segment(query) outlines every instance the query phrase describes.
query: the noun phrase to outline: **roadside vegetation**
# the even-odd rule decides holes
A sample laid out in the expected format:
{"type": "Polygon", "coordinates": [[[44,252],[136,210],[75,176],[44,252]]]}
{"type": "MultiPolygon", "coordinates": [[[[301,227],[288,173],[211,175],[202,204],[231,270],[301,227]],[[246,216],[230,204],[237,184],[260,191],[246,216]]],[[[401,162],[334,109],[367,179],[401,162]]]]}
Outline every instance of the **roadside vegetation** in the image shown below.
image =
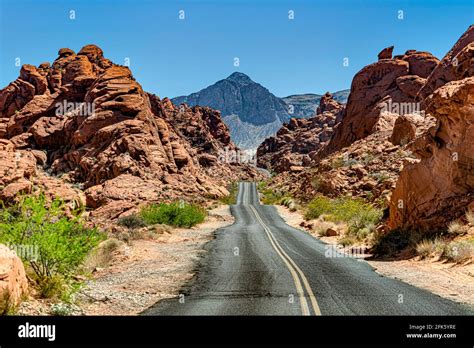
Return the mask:
{"type": "Polygon", "coordinates": [[[463,219],[456,220],[447,225],[445,229],[429,233],[417,231],[401,229],[391,231],[385,234],[378,235],[374,241],[374,246],[373,250],[376,255],[394,256],[402,250],[411,254],[417,255],[422,259],[431,259],[444,260],[455,263],[462,263],[474,260],[474,236],[468,233],[470,229],[474,228],[474,214],[468,211],[463,219]]]}
{"type": "Polygon", "coordinates": [[[135,229],[147,226],[161,224],[176,227],[182,227],[189,228],[204,221],[207,214],[206,210],[198,205],[181,202],[174,202],[168,203],[153,204],[142,207],[138,214],[128,216],[119,219],[117,224],[131,229],[135,229]]]}
{"type": "Polygon", "coordinates": [[[383,215],[382,210],[371,205],[360,199],[356,199],[348,197],[342,197],[333,199],[323,196],[316,196],[308,205],[304,216],[306,220],[318,219],[327,223],[319,227],[319,235],[324,235],[329,228],[332,228],[330,222],[337,224],[343,224],[347,226],[347,230],[345,236],[344,244],[354,244],[351,242],[363,241],[373,233],[377,225],[381,220],[383,215]],[[325,231],[323,227],[327,227],[325,231]]]}
{"type": "Polygon", "coordinates": [[[227,188],[229,192],[229,195],[219,198],[219,202],[223,204],[229,205],[233,205],[236,204],[237,200],[238,190],[238,184],[239,183],[235,182],[231,184],[230,184],[228,188],[227,188]]]}
{"type": "Polygon", "coordinates": [[[264,181],[258,182],[257,188],[261,195],[261,202],[266,205],[282,205],[288,207],[290,210],[295,211],[297,206],[295,200],[286,192],[268,187],[268,183],[264,181]]]}
{"type": "Polygon", "coordinates": [[[0,243],[8,245],[23,246],[30,246],[29,253],[19,253],[23,261],[29,278],[38,291],[40,297],[61,300],[67,302],[71,301],[73,294],[79,289],[81,282],[77,280],[77,276],[82,273],[81,266],[87,256],[101,241],[105,239],[105,235],[101,233],[96,229],[85,226],[81,218],[82,210],[71,211],[62,201],[57,199],[49,203],[43,194],[38,195],[19,197],[18,202],[6,208],[1,202],[0,211],[0,243]]]}

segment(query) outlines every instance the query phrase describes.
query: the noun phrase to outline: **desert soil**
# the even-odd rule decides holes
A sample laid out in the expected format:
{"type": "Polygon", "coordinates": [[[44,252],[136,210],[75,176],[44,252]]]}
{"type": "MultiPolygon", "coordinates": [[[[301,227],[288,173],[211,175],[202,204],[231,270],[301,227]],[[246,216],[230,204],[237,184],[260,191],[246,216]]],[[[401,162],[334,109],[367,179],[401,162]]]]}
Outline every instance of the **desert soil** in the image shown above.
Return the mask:
{"type": "MultiPolygon", "coordinates": [[[[374,268],[376,272],[384,276],[394,278],[417,287],[425,289],[442,297],[458,302],[474,305],[474,263],[470,263],[461,265],[439,261],[434,259],[430,260],[421,260],[415,257],[410,259],[384,261],[380,260],[366,260],[374,268]]],[[[300,223],[304,221],[302,214],[298,211],[292,212],[287,208],[283,206],[275,206],[280,214],[290,226],[301,229],[300,223]]],[[[320,237],[308,230],[314,237],[328,244],[337,244],[337,237],[320,237]]]]}
{"type": "Polygon", "coordinates": [[[194,276],[197,264],[205,252],[203,248],[206,243],[213,238],[214,233],[217,229],[232,224],[234,220],[228,206],[221,206],[211,211],[205,222],[190,229],[174,229],[169,233],[165,233],[156,239],[144,240],[134,240],[128,245],[120,249],[109,266],[94,273],[94,279],[89,281],[78,297],[83,315],[137,315],[160,300],[167,298],[177,297],[182,286],[194,276]]]}

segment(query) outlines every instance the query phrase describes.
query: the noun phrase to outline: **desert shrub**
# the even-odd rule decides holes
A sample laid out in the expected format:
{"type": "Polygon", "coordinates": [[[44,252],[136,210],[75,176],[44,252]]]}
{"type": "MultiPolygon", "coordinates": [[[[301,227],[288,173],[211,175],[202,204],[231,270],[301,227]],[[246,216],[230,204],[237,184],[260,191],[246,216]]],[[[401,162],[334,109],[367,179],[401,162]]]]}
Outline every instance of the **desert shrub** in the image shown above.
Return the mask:
{"type": "Polygon", "coordinates": [[[375,156],[371,153],[367,153],[363,156],[362,161],[362,163],[365,165],[367,165],[371,163],[375,158],[375,156]]]}
{"type": "Polygon", "coordinates": [[[160,224],[164,224],[176,227],[184,227],[188,228],[204,221],[207,214],[204,208],[197,205],[180,202],[175,202],[168,204],[166,203],[154,204],[143,207],[140,211],[140,215],[144,222],[149,225],[160,224]]]}
{"type": "Polygon", "coordinates": [[[474,212],[472,211],[467,211],[465,215],[467,222],[469,226],[474,227],[474,212]]]}
{"type": "Polygon", "coordinates": [[[315,175],[315,176],[311,178],[310,182],[311,186],[314,190],[318,191],[321,186],[322,179],[321,175],[315,175]]]}
{"type": "Polygon", "coordinates": [[[319,221],[314,228],[314,231],[320,236],[327,236],[327,230],[330,229],[336,229],[336,225],[334,223],[327,221],[319,221]]]}
{"type": "Polygon", "coordinates": [[[63,303],[59,302],[61,303],[55,303],[51,305],[50,310],[50,314],[54,316],[70,316],[73,314],[74,310],[72,306],[67,303],[63,303]]]}
{"type": "Polygon", "coordinates": [[[367,234],[375,230],[375,225],[382,219],[382,210],[376,208],[369,204],[362,201],[362,200],[345,197],[336,199],[332,199],[322,196],[318,196],[309,203],[305,215],[305,219],[314,219],[319,217],[324,214],[327,217],[324,219],[336,222],[343,222],[347,224],[349,233],[356,237],[360,230],[364,230],[363,234],[367,234]]]}
{"type": "Polygon", "coordinates": [[[238,184],[235,182],[234,182],[227,188],[229,192],[230,193],[226,196],[219,198],[219,201],[224,204],[231,205],[236,204],[238,191],[238,184]]]}
{"type": "Polygon", "coordinates": [[[431,256],[435,253],[437,249],[437,245],[436,240],[431,240],[423,239],[423,240],[419,242],[416,246],[416,253],[423,258],[427,258],[431,256]]]}
{"type": "Polygon", "coordinates": [[[281,191],[267,188],[260,191],[262,194],[262,198],[261,200],[263,204],[270,205],[281,204],[282,199],[287,197],[287,194],[281,191]]]}
{"type": "Polygon", "coordinates": [[[29,245],[34,247],[35,255],[20,255],[27,264],[33,270],[33,274],[41,294],[45,297],[51,297],[63,295],[74,286],[73,276],[87,255],[104,237],[97,229],[85,227],[80,219],[81,211],[72,212],[72,217],[66,217],[66,206],[59,198],[49,203],[43,194],[36,196],[28,196],[20,197],[18,203],[8,208],[3,207],[0,211],[0,242],[9,245],[29,245]]]}
{"type": "Polygon", "coordinates": [[[450,242],[444,249],[442,256],[449,261],[459,263],[472,259],[474,256],[474,238],[466,239],[465,240],[455,241],[450,242]]]}
{"type": "Polygon", "coordinates": [[[345,162],[343,157],[337,157],[331,161],[331,168],[334,169],[340,168],[344,166],[345,162]]]}
{"type": "Polygon", "coordinates": [[[100,267],[104,267],[108,265],[112,259],[113,255],[113,252],[119,248],[122,242],[115,238],[111,238],[102,242],[91,251],[86,257],[84,261],[82,266],[85,272],[92,272],[95,268],[100,267]]]}
{"type": "Polygon", "coordinates": [[[134,214],[131,215],[119,218],[117,222],[118,225],[126,227],[130,229],[134,229],[144,227],[146,226],[146,224],[142,217],[134,214]]]}
{"type": "Polygon", "coordinates": [[[391,177],[386,173],[384,172],[377,172],[369,175],[374,178],[377,182],[381,183],[385,181],[391,177]]]}
{"type": "Polygon", "coordinates": [[[448,226],[448,233],[452,235],[459,235],[464,234],[467,230],[467,226],[463,225],[460,221],[456,220],[457,221],[452,221],[448,226]]]}
{"type": "Polygon", "coordinates": [[[357,243],[357,241],[354,237],[348,236],[347,235],[342,238],[338,240],[338,244],[342,245],[344,247],[352,245],[356,243],[357,243]]]}
{"type": "Polygon", "coordinates": [[[322,196],[318,196],[315,198],[308,204],[304,218],[308,220],[315,219],[319,218],[321,215],[330,213],[332,210],[332,206],[331,201],[329,198],[322,196]]]}

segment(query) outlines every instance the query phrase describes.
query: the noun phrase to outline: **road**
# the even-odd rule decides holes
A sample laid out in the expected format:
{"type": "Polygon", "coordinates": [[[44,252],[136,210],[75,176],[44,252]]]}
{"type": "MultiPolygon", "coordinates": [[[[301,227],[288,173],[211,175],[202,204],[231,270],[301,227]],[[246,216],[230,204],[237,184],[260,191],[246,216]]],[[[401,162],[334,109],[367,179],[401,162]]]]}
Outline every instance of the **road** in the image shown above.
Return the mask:
{"type": "Polygon", "coordinates": [[[288,226],[279,215],[274,207],[260,204],[256,185],[252,183],[240,183],[237,204],[230,207],[236,220],[234,224],[216,231],[216,238],[206,245],[207,253],[195,279],[186,292],[178,298],[160,301],[142,314],[147,315],[450,315],[473,314],[471,309],[397,280],[384,277],[378,274],[364,261],[328,252],[328,246],[305,232],[288,226]]]}

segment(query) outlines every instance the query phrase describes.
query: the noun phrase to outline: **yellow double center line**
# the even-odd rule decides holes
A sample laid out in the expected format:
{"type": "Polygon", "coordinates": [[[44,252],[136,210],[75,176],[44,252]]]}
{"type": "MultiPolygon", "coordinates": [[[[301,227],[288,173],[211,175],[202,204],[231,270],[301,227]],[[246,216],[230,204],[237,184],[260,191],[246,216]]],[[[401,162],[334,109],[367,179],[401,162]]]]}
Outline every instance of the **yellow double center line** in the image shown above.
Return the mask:
{"type": "Polygon", "coordinates": [[[316,315],[322,315],[316,299],[312,290],[306,277],[302,271],[298,266],[288,255],[283,249],[278,242],[271,231],[269,227],[265,224],[255,208],[251,204],[250,207],[255,215],[257,219],[264,229],[274,249],[284,262],[291,274],[297,290],[303,315],[311,315],[310,311],[302,285],[298,274],[301,278],[307,293],[308,293],[313,310],[316,315]]]}

